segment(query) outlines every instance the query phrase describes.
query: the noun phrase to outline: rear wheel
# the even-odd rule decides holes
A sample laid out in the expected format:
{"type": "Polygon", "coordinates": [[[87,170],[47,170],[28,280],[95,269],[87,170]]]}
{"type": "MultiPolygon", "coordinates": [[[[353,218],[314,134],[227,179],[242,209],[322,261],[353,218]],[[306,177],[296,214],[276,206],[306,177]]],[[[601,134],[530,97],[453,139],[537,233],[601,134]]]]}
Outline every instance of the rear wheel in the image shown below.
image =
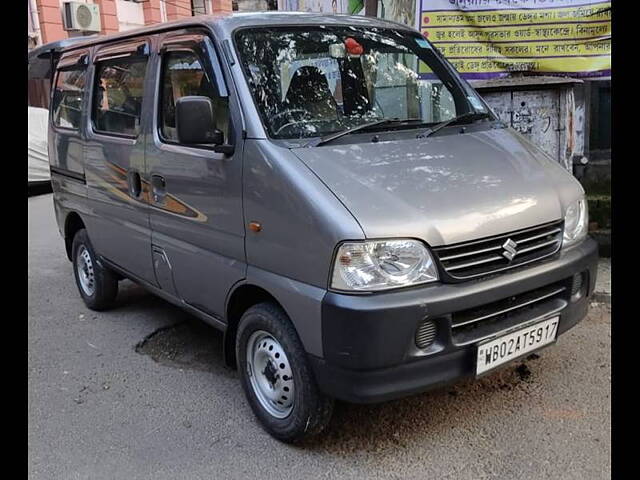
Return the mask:
{"type": "Polygon", "coordinates": [[[96,310],[102,310],[110,307],[113,303],[116,297],[118,289],[118,281],[116,276],[108,269],[97,262],[96,256],[85,229],[80,229],[74,237],[72,247],[72,257],[74,270],[74,274],[77,286],[84,303],[91,309],[96,310]]]}
{"type": "Polygon", "coordinates": [[[236,356],[242,385],[251,408],[266,431],[279,440],[287,442],[295,442],[307,437],[321,432],[329,422],[333,409],[333,400],[323,395],[318,389],[304,350],[295,330],[285,312],[274,303],[261,303],[247,310],[240,321],[236,342],[236,356]]]}

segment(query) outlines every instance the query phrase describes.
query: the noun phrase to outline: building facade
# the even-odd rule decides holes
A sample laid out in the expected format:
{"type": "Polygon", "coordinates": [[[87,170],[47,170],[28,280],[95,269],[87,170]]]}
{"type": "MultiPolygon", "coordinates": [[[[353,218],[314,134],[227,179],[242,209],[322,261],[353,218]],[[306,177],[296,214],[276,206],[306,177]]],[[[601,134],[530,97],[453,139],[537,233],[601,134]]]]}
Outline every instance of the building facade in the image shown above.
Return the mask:
{"type": "Polygon", "coordinates": [[[30,48],[46,43],[80,35],[95,34],[109,34],[141,27],[141,26],[179,19],[197,15],[233,11],[233,1],[229,0],[77,0],[73,1],[61,0],[26,0],[28,4],[28,43],[30,48]],[[80,4],[89,4],[91,9],[76,10],[80,4]],[[76,22],[76,13],[80,18],[80,23],[76,22]],[[83,30],[82,25],[86,25],[87,30],[83,30]],[[91,15],[97,18],[86,18],[91,15]]]}

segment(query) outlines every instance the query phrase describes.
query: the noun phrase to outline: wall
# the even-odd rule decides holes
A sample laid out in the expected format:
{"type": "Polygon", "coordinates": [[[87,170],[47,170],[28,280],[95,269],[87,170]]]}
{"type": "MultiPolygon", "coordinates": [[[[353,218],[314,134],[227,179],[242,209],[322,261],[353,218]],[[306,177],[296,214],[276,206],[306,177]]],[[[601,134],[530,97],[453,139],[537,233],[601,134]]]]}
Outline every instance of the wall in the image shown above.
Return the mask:
{"type": "MultiPolygon", "coordinates": [[[[94,3],[100,6],[101,25],[102,29],[100,34],[109,34],[157,23],[191,17],[191,0],[145,0],[139,3],[123,0],[73,0],[85,3],[94,3]]],[[[74,36],[82,35],[82,32],[68,32],[63,29],[62,5],[65,0],[32,0],[35,2],[40,29],[40,35],[39,44],[56,41],[74,36]]],[[[232,12],[232,0],[205,0],[207,13],[232,12]]],[[[34,26],[30,26],[29,31],[35,31],[34,26]]],[[[29,22],[33,21],[30,14],[29,22]]]]}
{"type": "Polygon", "coordinates": [[[285,11],[321,12],[326,13],[336,13],[340,14],[349,12],[349,0],[336,0],[335,5],[332,0],[278,0],[278,10],[285,11]]]}
{"type": "Polygon", "coordinates": [[[117,15],[120,31],[125,31],[140,27],[145,25],[145,17],[143,3],[140,3],[123,0],[116,0],[117,15]]]}
{"type": "Polygon", "coordinates": [[[37,10],[35,7],[35,3],[32,2],[32,0],[27,0],[28,4],[28,48],[34,48],[38,43],[40,34],[39,33],[39,25],[37,17],[37,10]]]}
{"type": "Polygon", "coordinates": [[[538,85],[533,84],[523,87],[504,85],[487,89],[486,84],[474,85],[500,119],[528,138],[572,173],[574,162],[585,155],[585,133],[586,125],[584,85],[580,83],[559,83],[545,85],[542,79],[538,85]]]}
{"type": "Polygon", "coordinates": [[[238,11],[265,11],[270,9],[266,0],[237,0],[238,11]]]}
{"type": "Polygon", "coordinates": [[[64,30],[62,22],[61,5],[60,0],[36,0],[36,4],[40,23],[42,39],[41,38],[42,43],[45,43],[62,39],[68,38],[67,32],[64,30]]]}
{"type": "MultiPolygon", "coordinates": [[[[116,4],[116,0],[96,0],[92,3],[98,4],[100,8],[101,28],[102,26],[101,34],[108,34],[117,33],[120,29],[116,4]]],[[[84,2],[88,4],[92,2],[84,2]]]]}

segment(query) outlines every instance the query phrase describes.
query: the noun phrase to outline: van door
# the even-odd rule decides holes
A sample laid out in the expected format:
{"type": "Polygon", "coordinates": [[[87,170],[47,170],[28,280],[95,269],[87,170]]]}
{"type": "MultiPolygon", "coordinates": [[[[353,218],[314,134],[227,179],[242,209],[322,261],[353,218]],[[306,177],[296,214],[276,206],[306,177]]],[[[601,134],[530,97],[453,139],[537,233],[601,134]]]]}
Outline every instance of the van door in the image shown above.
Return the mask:
{"type": "Polygon", "coordinates": [[[242,124],[238,105],[225,81],[213,42],[204,32],[183,30],[158,37],[158,53],[154,55],[154,70],[156,78],[156,110],[152,117],[157,125],[148,137],[146,150],[147,176],[151,185],[150,206],[150,218],[156,275],[163,289],[176,292],[177,296],[190,305],[210,315],[223,318],[226,295],[233,284],[245,277],[244,226],[242,210],[242,124]],[[205,95],[212,99],[218,127],[224,134],[226,143],[235,145],[234,154],[215,153],[209,145],[198,148],[179,144],[176,132],[175,106],[177,99],[190,95],[205,95]]]}
{"type": "Polygon", "coordinates": [[[139,279],[156,284],[151,255],[151,236],[149,224],[148,190],[142,181],[142,175],[145,170],[144,149],[145,127],[153,101],[152,96],[144,95],[149,88],[147,75],[149,55],[149,41],[144,39],[100,47],[95,50],[91,71],[92,85],[85,155],[85,172],[91,209],[89,232],[94,248],[103,256],[139,279]]]}

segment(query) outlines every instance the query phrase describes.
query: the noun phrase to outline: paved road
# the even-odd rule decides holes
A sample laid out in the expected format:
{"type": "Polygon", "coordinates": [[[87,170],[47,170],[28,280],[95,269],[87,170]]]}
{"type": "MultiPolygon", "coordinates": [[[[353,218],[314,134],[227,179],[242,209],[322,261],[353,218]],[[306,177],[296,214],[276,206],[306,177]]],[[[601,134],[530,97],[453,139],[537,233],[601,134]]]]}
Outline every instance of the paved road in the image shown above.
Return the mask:
{"type": "Polygon", "coordinates": [[[221,360],[221,335],[129,282],[122,282],[117,308],[100,314],[87,310],[79,298],[54,220],[51,195],[29,198],[29,288],[28,353],[29,477],[35,479],[224,479],[230,478],[289,479],[347,478],[528,479],[602,479],[610,477],[610,314],[606,305],[595,304],[589,317],[536,358],[510,365],[476,382],[466,381],[444,389],[377,406],[338,405],[327,435],[300,447],[285,446],[270,438],[254,421],[234,372],[225,369],[221,360]]]}

